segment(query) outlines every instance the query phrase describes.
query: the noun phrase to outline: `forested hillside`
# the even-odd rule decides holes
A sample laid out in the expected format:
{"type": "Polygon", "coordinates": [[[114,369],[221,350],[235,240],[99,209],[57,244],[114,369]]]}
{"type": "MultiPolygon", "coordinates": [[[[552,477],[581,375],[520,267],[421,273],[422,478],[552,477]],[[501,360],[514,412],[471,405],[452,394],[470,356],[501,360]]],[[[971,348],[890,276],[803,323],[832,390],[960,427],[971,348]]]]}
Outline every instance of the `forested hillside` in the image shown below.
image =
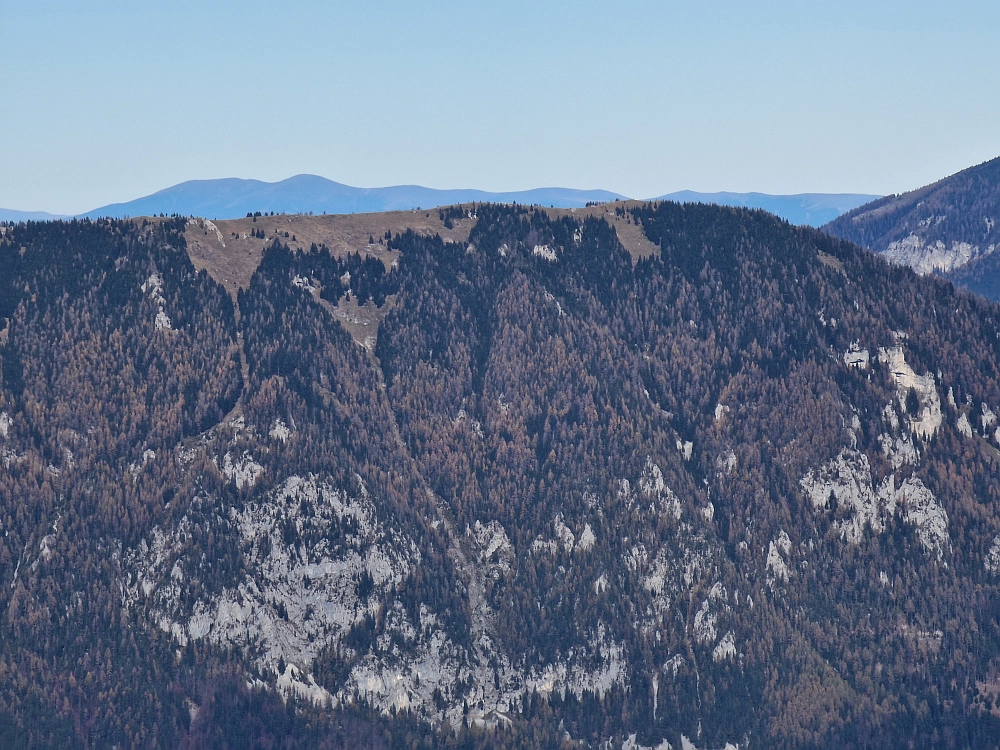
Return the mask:
{"type": "Polygon", "coordinates": [[[1000,260],[995,253],[1000,235],[997,222],[1000,217],[1000,157],[963,171],[922,188],[899,195],[891,195],[864,205],[835,219],[822,228],[826,232],[884,254],[892,262],[911,266],[921,274],[934,273],[996,301],[1000,299],[1000,260]]]}
{"type": "Polygon", "coordinates": [[[0,745],[7,747],[640,747],[995,746],[1000,736],[1000,312],[988,302],[817,231],[790,226],[761,211],[662,203],[615,206],[615,221],[642,232],[653,253],[634,259],[602,216],[488,204],[454,210],[456,220],[474,220],[467,242],[403,230],[384,237],[386,262],[317,245],[299,250],[277,234],[236,299],[189,259],[183,220],[29,223],[0,227],[0,745]],[[359,304],[381,319],[375,340],[348,331],[359,304]]]}

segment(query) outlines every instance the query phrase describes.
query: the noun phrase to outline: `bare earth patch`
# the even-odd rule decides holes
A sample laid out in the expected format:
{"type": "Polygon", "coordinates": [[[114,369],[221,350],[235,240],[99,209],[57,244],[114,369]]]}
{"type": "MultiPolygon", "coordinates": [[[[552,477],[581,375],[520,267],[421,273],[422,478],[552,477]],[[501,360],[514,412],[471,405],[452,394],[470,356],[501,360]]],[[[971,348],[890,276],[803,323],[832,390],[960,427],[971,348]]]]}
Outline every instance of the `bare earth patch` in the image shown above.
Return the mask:
{"type": "Polygon", "coordinates": [[[638,219],[634,218],[632,214],[633,209],[646,205],[647,201],[628,200],[604,203],[584,208],[558,209],[544,209],[553,219],[568,216],[581,220],[589,216],[604,218],[615,230],[622,245],[630,254],[634,263],[643,257],[658,256],[660,251],[659,247],[650,241],[646,236],[638,219]],[[625,208],[625,216],[617,216],[615,210],[625,208]]]}
{"type": "MultiPolygon", "coordinates": [[[[452,219],[451,229],[445,226],[437,209],[361,214],[325,215],[288,214],[229,220],[190,219],[185,232],[188,254],[197,270],[205,269],[214,280],[223,285],[235,301],[239,290],[247,288],[266,248],[276,240],[294,249],[308,250],[314,245],[325,245],[338,257],[355,252],[377,258],[389,269],[398,259],[398,252],[388,250],[385,238],[387,232],[393,235],[409,230],[429,236],[439,235],[446,241],[467,243],[475,218],[452,219]]],[[[635,260],[659,253],[659,248],[647,239],[638,220],[632,217],[631,209],[644,204],[638,201],[619,201],[585,208],[567,209],[543,208],[553,219],[565,216],[581,219],[590,216],[603,218],[614,227],[622,244],[635,260]],[[626,216],[617,216],[615,210],[625,207],[626,216]]],[[[344,297],[335,305],[323,302],[351,334],[356,342],[370,351],[374,349],[379,324],[396,301],[392,297],[379,309],[371,301],[359,306],[356,299],[344,297]]]]}
{"type": "Polygon", "coordinates": [[[466,243],[474,223],[472,219],[453,220],[453,228],[448,230],[440,219],[437,209],[363,214],[331,215],[280,215],[209,222],[202,219],[195,219],[190,222],[185,233],[190,258],[197,269],[204,269],[235,298],[239,288],[246,289],[261,259],[265,247],[277,239],[295,249],[308,250],[312,244],[326,245],[336,257],[356,252],[378,258],[389,268],[398,254],[390,252],[383,241],[386,231],[396,234],[411,229],[417,233],[429,235],[439,234],[443,239],[466,243]]]}

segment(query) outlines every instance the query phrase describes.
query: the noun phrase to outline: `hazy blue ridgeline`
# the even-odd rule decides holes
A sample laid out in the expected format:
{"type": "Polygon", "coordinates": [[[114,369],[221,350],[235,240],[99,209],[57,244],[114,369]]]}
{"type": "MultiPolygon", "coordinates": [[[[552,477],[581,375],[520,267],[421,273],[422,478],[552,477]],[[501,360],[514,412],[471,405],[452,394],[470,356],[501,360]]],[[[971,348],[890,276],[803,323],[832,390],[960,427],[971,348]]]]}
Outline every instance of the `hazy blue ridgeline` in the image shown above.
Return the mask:
{"type": "MultiPolygon", "coordinates": [[[[626,196],[603,190],[579,190],[559,187],[507,192],[491,192],[472,189],[441,190],[414,185],[373,188],[356,188],[313,175],[299,175],[276,183],[234,178],[187,181],[135,200],[101,207],[80,215],[87,218],[137,216],[165,214],[223,219],[241,218],[252,212],[335,214],[367,213],[424,208],[472,202],[519,203],[566,208],[583,207],[588,203],[613,201],[626,196]]],[[[679,191],[653,199],[692,203],[710,203],[767,210],[792,223],[819,226],[878,197],[864,194],[823,194],[771,195],[760,193],[706,193],[679,191]]],[[[42,221],[67,217],[47,213],[0,209],[0,221],[42,221]]]]}
{"type": "Polygon", "coordinates": [[[681,191],[661,196],[655,200],[669,200],[684,203],[700,203],[742,207],[766,210],[796,225],[821,226],[849,211],[877,199],[882,196],[863,194],[837,194],[809,193],[790,195],[772,195],[760,193],[734,193],[730,192],[702,193],[691,191],[681,191]]]}
{"type": "Polygon", "coordinates": [[[601,190],[578,190],[563,188],[541,188],[527,191],[496,193],[470,189],[440,190],[413,185],[373,188],[357,188],[312,175],[299,175],[276,183],[231,178],[227,179],[188,181],[137,200],[98,208],[83,215],[87,217],[108,216],[134,216],[164,213],[227,219],[244,217],[249,212],[261,212],[332,214],[367,213],[425,208],[471,202],[519,203],[561,207],[579,207],[595,201],[611,201],[625,196],[601,190]]]}

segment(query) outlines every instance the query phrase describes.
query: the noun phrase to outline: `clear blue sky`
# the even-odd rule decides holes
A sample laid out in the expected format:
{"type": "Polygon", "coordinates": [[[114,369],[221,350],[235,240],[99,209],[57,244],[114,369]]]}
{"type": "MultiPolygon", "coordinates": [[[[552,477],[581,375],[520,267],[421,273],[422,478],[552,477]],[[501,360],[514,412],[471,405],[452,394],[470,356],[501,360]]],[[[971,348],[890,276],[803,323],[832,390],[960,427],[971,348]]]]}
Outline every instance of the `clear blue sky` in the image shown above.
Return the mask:
{"type": "Polygon", "coordinates": [[[0,23],[0,207],[70,213],[137,197],[185,180],[231,176],[276,180],[307,171],[360,187],[415,183],[433,187],[511,190],[553,185],[614,190],[638,198],[684,189],[772,192],[900,192],[1000,154],[1000,2],[778,2],[756,1],[626,2],[192,2],[5,0],[0,23]]]}

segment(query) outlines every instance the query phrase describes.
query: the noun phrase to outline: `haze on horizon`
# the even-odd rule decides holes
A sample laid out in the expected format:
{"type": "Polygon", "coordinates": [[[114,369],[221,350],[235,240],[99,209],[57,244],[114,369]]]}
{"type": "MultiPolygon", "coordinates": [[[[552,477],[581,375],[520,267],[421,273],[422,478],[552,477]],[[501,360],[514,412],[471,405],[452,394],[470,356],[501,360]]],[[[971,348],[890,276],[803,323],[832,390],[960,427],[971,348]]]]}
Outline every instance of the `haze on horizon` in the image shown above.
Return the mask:
{"type": "Polygon", "coordinates": [[[999,6],[986,2],[845,2],[834,4],[703,2],[663,3],[509,2],[481,8],[459,3],[319,3],[149,3],[12,0],[5,9],[0,88],[6,115],[0,123],[0,207],[71,214],[148,194],[185,180],[240,176],[270,181],[308,172],[362,188],[400,184],[507,191],[546,186],[605,189],[640,198],[676,191],[841,192],[889,193],[909,190],[1000,154],[1000,101],[990,94],[1000,85],[999,6]]]}

